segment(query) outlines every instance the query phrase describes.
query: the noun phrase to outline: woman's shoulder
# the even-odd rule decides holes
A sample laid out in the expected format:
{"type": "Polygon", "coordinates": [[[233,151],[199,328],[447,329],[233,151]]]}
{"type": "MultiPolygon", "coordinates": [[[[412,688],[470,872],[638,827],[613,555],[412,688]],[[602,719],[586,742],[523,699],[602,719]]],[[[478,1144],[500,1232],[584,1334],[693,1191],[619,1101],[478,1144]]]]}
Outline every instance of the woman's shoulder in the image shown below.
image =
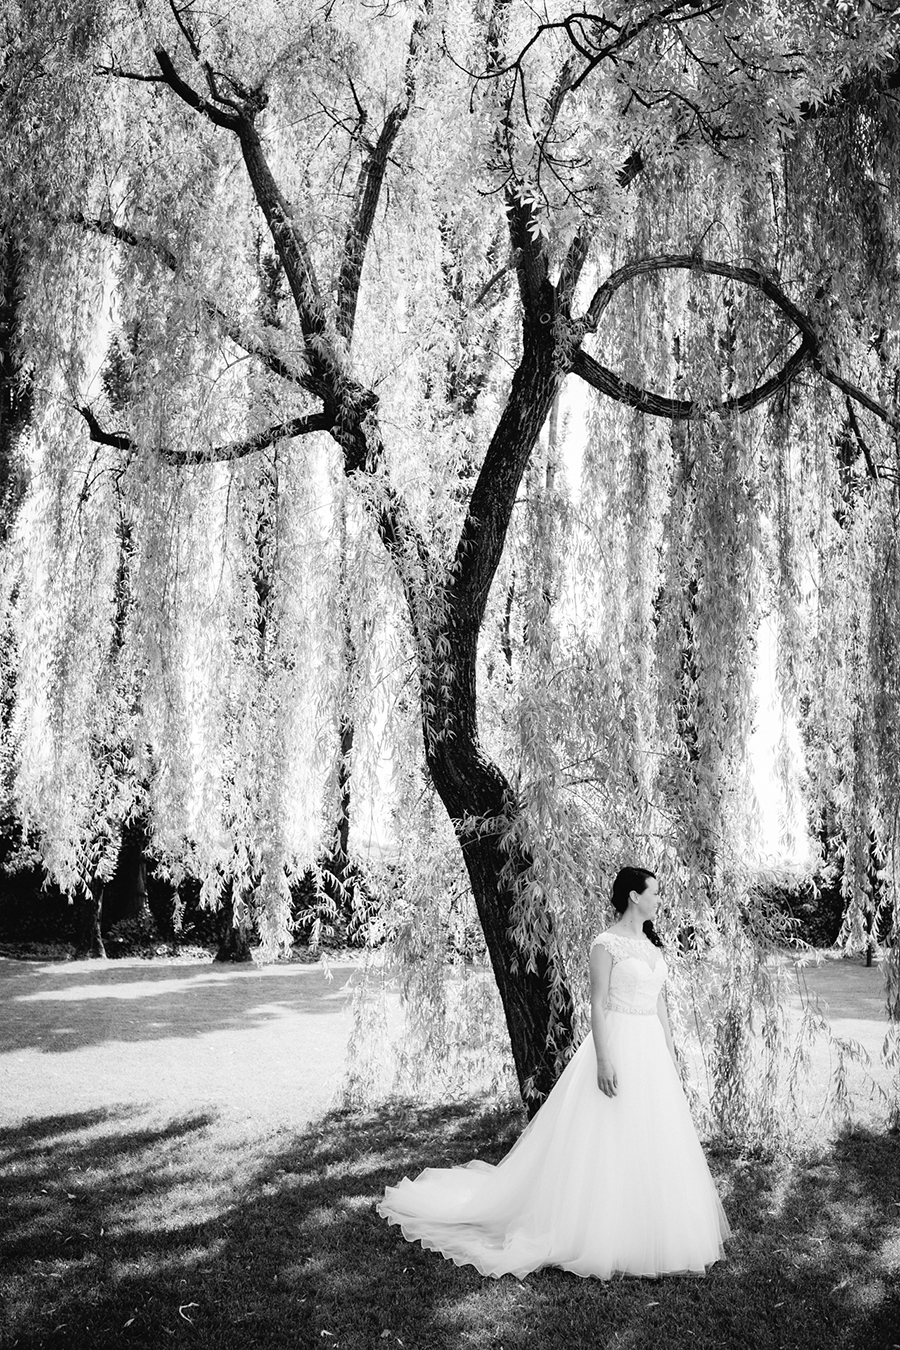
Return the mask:
{"type": "Polygon", "coordinates": [[[637,935],[630,933],[617,931],[617,927],[614,925],[595,936],[591,943],[591,951],[598,946],[605,948],[613,955],[646,946],[656,946],[642,933],[637,935]]]}
{"type": "Polygon", "coordinates": [[[617,944],[623,940],[623,935],[615,932],[614,928],[609,928],[596,935],[591,942],[591,951],[597,946],[605,947],[610,950],[614,949],[617,944]]]}

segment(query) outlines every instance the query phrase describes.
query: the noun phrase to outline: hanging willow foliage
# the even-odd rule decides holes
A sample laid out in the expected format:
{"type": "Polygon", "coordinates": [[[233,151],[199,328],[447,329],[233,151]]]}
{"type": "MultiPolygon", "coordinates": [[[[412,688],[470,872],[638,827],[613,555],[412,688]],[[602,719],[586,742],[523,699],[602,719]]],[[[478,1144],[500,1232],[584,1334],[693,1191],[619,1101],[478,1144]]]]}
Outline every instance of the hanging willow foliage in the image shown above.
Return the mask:
{"type": "MultiPolygon", "coordinates": [[[[545,1095],[583,1026],[586,945],[604,919],[609,880],[624,860],[660,868],[682,1025],[699,997],[699,957],[721,993],[707,1008],[710,1113],[723,1134],[772,1137],[773,1088],[791,1058],[771,958],[788,935],[758,897],[760,828],[750,765],[760,624],[774,630],[783,743],[776,760],[790,831],[802,806],[843,869],[848,950],[894,902],[898,830],[896,644],[897,145],[894,104],[900,69],[892,23],[871,7],[787,1],[743,12],[737,37],[730,4],[653,3],[611,12],[446,0],[400,5],[259,3],[223,17],[202,5],[84,0],[67,15],[38,0],[6,13],[0,230],[14,229],[24,263],[17,360],[34,374],[33,417],[21,444],[31,481],[3,567],[18,649],[13,733],[18,807],[39,832],[49,873],[70,892],[107,876],[124,820],[142,814],[171,878],[198,877],[206,900],[253,920],[270,954],[289,941],[291,884],[312,868],[326,919],[330,897],[322,860],[333,855],[349,777],[392,815],[397,855],[373,938],[393,951],[411,1018],[398,1063],[401,1084],[430,1057],[442,1086],[497,1069],[501,1007],[520,1089],[532,1108],[545,1095]]],[[[897,904],[886,958],[890,1007],[897,1015],[897,904]]]]}

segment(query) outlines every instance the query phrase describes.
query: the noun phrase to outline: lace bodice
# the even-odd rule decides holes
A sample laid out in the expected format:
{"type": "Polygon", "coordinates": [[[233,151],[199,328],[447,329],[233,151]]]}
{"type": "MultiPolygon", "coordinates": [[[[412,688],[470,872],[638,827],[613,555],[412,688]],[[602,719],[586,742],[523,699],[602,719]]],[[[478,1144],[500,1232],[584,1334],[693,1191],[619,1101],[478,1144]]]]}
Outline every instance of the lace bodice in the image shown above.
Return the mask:
{"type": "Polygon", "coordinates": [[[658,996],[665,982],[668,969],[662,951],[643,937],[631,937],[608,930],[598,935],[590,945],[602,945],[610,952],[612,963],[607,1008],[624,1012],[650,1014],[656,1011],[658,996]]]}

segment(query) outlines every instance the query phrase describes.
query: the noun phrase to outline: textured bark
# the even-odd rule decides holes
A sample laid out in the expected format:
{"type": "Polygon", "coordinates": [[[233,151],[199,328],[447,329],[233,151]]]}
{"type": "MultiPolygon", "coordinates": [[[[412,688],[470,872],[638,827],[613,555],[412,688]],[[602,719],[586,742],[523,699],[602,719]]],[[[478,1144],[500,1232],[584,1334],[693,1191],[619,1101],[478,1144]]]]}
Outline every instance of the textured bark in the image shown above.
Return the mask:
{"type": "Polygon", "coordinates": [[[95,877],[89,889],[79,893],[75,900],[75,958],[89,958],[106,959],[106,952],[101,931],[102,910],[104,893],[104,884],[95,877]]]}
{"type": "Polygon", "coordinates": [[[512,508],[530,453],[557,395],[561,374],[556,349],[545,328],[527,343],[508,400],[479,475],[462,538],[455,575],[447,597],[443,636],[449,639],[451,677],[442,689],[423,671],[424,706],[437,708],[436,716],[423,719],[428,772],[457,832],[507,1023],[519,1083],[529,1112],[535,1111],[555,1083],[561,1060],[572,1047],[574,1010],[546,901],[540,924],[549,937],[527,958],[511,934],[516,915],[518,888],[532,861],[522,847],[501,848],[501,835],[513,823],[519,808],[510,784],[480,747],[477,702],[477,645],[488,594],[502,551],[512,508]],[[500,829],[477,830],[472,821],[496,819],[500,829]]]}
{"type": "Polygon", "coordinates": [[[455,826],[507,1024],[519,1084],[529,1115],[536,1111],[555,1083],[563,1056],[572,1048],[574,1008],[560,957],[552,938],[553,926],[548,914],[542,916],[551,933],[551,940],[536,950],[530,964],[511,934],[515,916],[518,884],[532,861],[522,849],[503,850],[499,831],[481,832],[466,822],[470,816],[492,817],[502,824],[510,823],[517,809],[510,786],[498,769],[470,743],[463,746],[455,745],[429,757],[428,767],[442,801],[455,826]]]}

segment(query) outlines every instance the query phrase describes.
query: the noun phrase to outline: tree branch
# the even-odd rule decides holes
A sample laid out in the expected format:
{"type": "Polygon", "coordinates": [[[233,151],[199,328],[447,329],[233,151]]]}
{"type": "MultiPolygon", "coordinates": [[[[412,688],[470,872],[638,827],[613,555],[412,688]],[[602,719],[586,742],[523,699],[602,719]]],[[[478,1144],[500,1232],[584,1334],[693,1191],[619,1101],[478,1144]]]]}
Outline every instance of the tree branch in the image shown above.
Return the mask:
{"type": "MultiPolygon", "coordinates": [[[[900,60],[892,68],[884,72],[878,71],[850,79],[817,102],[805,101],[799,107],[799,120],[804,124],[836,115],[846,107],[861,107],[872,99],[900,90],[900,60]]],[[[647,164],[637,148],[629,154],[617,175],[619,186],[625,190],[642,173],[647,164]]],[[[683,143],[687,138],[679,137],[679,142],[683,143]]]]}
{"type": "Polygon", "coordinates": [[[797,328],[815,353],[819,350],[818,336],[810,321],[793,303],[772,278],[755,269],[722,262],[704,260],[699,254],[683,255],[662,255],[640,260],[622,267],[612,274],[596,291],[582,320],[585,332],[595,332],[601,317],[616,291],[622,286],[640,276],[663,270],[687,270],[725,277],[742,283],[765,294],[797,328]]]}
{"type": "Polygon", "coordinates": [[[676,420],[688,420],[716,411],[728,413],[745,412],[764,402],[780,389],[786,386],[807,365],[814,362],[814,350],[805,338],[778,373],[749,392],[712,404],[690,400],[674,399],[637,387],[608,370],[582,349],[577,350],[570,370],[600,392],[649,414],[676,420]]]}
{"type": "MultiPolygon", "coordinates": [[[[263,342],[258,341],[244,329],[238,320],[224,310],[211,297],[203,295],[201,299],[204,307],[220,324],[225,335],[246,353],[256,358],[272,373],[302,388],[309,389],[305,374],[283,360],[263,342]]],[[[163,244],[150,236],[139,235],[130,229],[99,218],[87,218],[81,213],[71,213],[69,220],[89,232],[113,239],[130,247],[146,249],[160,259],[169,271],[176,275],[179,269],[177,257],[163,244]]]]}
{"type": "Polygon", "coordinates": [[[533,321],[545,315],[545,322],[550,320],[554,306],[549,284],[547,254],[541,234],[534,228],[537,220],[532,204],[521,200],[508,190],[507,195],[508,225],[525,321],[533,321]]]}
{"type": "MultiPolygon", "coordinates": [[[[168,84],[175,94],[191,107],[238,137],[246,169],[258,204],[264,215],[291,289],[303,333],[307,341],[306,353],[310,368],[307,386],[318,398],[332,398],[336,355],[325,335],[326,325],[322,296],[308,247],[279,188],[266,158],[255,122],[257,114],[266,105],[262,91],[250,91],[250,96],[242,108],[225,114],[200,96],[178,76],[171,58],[163,48],[156,48],[155,55],[168,84]]],[[[229,106],[239,107],[232,99],[229,106]]]]}
{"type": "Polygon", "coordinates": [[[819,361],[814,361],[814,367],[825,379],[836,387],[850,399],[858,403],[893,429],[900,427],[900,420],[897,415],[863,392],[859,387],[844,379],[832,368],[819,361]]]}
{"type": "MultiPolygon", "coordinates": [[[[900,426],[900,418],[824,363],[819,356],[819,337],[809,318],[798,308],[772,279],[756,269],[707,260],[695,255],[662,255],[629,264],[617,270],[598,288],[581,322],[585,333],[596,331],[598,321],[618,288],[640,276],[667,269],[691,270],[732,279],[759,291],[772,301],[798,330],[802,339],[798,348],[778,373],[753,390],[714,405],[700,405],[696,401],[672,399],[634,386],[608,370],[579,348],[574,357],[571,369],[599,391],[651,414],[679,420],[699,416],[705,411],[746,411],[764,401],[790,382],[805,365],[809,364],[851,400],[855,401],[893,428],[900,426]]],[[[866,455],[870,473],[874,467],[870,456],[866,455]]]]}
{"type": "Polygon", "coordinates": [[[117,66],[100,66],[95,67],[95,73],[121,79],[142,83],[158,84],[165,83],[163,74],[130,71],[117,66]]]}
{"type": "Polygon", "coordinates": [[[472,309],[476,309],[480,307],[494,288],[507,274],[511,270],[512,262],[505,262],[489,279],[482,287],[472,302],[472,309]]]}
{"type": "Polygon", "coordinates": [[[864,438],[857,418],[852,399],[848,396],[844,399],[849,422],[858,446],[864,457],[866,464],[868,476],[877,481],[880,475],[868,445],[864,438]]]}
{"type": "Polygon", "coordinates": [[[560,382],[554,359],[553,343],[526,338],[524,353],[513,377],[509,394],[484,458],[469,502],[451,570],[453,602],[466,624],[474,624],[474,633],[479,629],[493,578],[500,560],[515,500],[530,454],[549,413],[560,382]]]}
{"type": "MultiPolygon", "coordinates": [[[[299,416],[268,427],[244,439],[225,443],[205,450],[179,450],[161,446],[157,452],[171,465],[191,465],[216,462],[228,462],[245,457],[280,441],[316,432],[330,432],[332,420],[324,411],[299,416]]],[[[134,452],[137,448],[134,438],[124,433],[105,431],[90,407],[85,405],[77,408],[87,424],[91,441],[117,449],[134,452]]]]}
{"type": "MultiPolygon", "coordinates": [[[[324,404],[324,411],[304,429],[326,429],[341,447],[345,474],[377,485],[377,490],[368,492],[361,483],[363,499],[400,574],[417,634],[422,635],[422,616],[416,612],[416,588],[409,576],[410,558],[417,557],[426,568],[430,562],[428,551],[403,502],[384,479],[384,444],[377,418],[378,395],[354,378],[341,344],[336,343],[337,329],[326,307],[306,241],[272,171],[256,126],[256,117],[266,103],[263,90],[246,90],[235,80],[228,81],[244,102],[227,101],[236,111],[225,115],[201,98],[179,78],[171,60],[161,49],[156,57],[173,92],[195,110],[233,132],[238,139],[245,168],[254,197],[264,217],[290,289],[305,344],[307,367],[302,384],[324,404]]],[[[247,454],[262,445],[258,436],[221,449],[228,458],[235,458],[244,446],[247,454]]]]}
{"type": "MultiPolygon", "coordinates": [[[[369,150],[360,169],[351,216],[347,226],[337,290],[337,328],[341,336],[349,343],[352,337],[364,261],[383,185],[388,160],[400,130],[410,110],[415,92],[417,58],[432,12],[432,0],[428,0],[413,24],[406,63],[404,96],[389,113],[376,142],[369,150]]],[[[351,89],[362,119],[364,112],[351,82],[351,89]]]]}
{"type": "Polygon", "coordinates": [[[87,424],[91,441],[95,443],[126,451],[134,451],[136,446],[132,438],[123,433],[105,431],[99,423],[91,408],[87,405],[79,406],[77,409],[87,424]]]}
{"type": "Polygon", "coordinates": [[[209,100],[200,96],[178,73],[167,51],[161,47],[155,47],[154,54],[166,84],[187,104],[217,126],[234,131],[238,129],[239,115],[233,111],[225,112],[209,100]]]}
{"type": "Polygon", "coordinates": [[[574,292],[588,256],[590,239],[586,228],[580,228],[573,238],[562,265],[556,287],[560,303],[566,310],[570,310],[574,292]]]}

